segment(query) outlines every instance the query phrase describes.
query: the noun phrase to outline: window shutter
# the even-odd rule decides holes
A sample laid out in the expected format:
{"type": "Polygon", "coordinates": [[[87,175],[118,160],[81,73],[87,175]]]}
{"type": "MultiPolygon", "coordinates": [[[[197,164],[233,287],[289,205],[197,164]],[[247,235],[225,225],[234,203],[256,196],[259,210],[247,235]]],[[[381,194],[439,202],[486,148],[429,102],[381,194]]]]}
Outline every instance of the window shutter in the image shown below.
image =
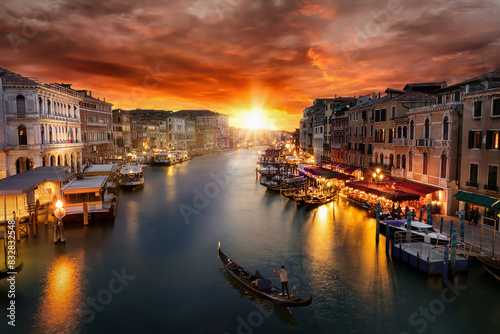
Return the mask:
{"type": "Polygon", "coordinates": [[[474,144],[474,131],[469,131],[469,137],[468,144],[468,148],[473,148],[474,144]]]}
{"type": "Polygon", "coordinates": [[[479,135],[479,138],[478,147],[476,148],[481,149],[482,143],[482,131],[478,131],[479,135]]]}
{"type": "Polygon", "coordinates": [[[487,131],[486,134],[486,149],[491,149],[492,147],[492,142],[493,132],[491,131],[487,131]]]}

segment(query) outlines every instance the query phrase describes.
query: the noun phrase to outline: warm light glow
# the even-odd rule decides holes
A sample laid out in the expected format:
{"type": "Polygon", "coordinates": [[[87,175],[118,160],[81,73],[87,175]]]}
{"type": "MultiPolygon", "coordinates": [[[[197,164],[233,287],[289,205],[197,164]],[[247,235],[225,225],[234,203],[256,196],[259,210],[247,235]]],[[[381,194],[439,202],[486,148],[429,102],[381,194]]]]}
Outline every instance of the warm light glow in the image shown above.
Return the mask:
{"type": "Polygon", "coordinates": [[[380,180],[382,180],[384,176],[381,174],[380,176],[380,180]]]}
{"type": "Polygon", "coordinates": [[[377,174],[375,173],[373,173],[373,178],[376,178],[377,174]]]}
{"type": "Polygon", "coordinates": [[[265,129],[266,127],[266,123],[264,119],[264,115],[262,111],[263,110],[254,109],[252,112],[247,114],[245,118],[245,122],[243,126],[247,128],[258,129],[265,129]]]}
{"type": "Polygon", "coordinates": [[[62,208],[63,206],[63,204],[61,200],[58,200],[56,203],[56,207],[58,208],[62,208]]]}
{"type": "Polygon", "coordinates": [[[376,170],[377,174],[379,174],[381,170],[382,169],[378,168],[376,170]]]}

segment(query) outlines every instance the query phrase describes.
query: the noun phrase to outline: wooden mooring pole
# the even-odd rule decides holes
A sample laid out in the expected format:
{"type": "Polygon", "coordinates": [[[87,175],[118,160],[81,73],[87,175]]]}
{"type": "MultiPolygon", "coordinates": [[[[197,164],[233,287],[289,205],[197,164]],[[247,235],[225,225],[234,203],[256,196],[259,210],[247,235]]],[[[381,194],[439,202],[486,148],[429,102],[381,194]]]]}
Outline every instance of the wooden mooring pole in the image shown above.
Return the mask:
{"type": "MultiPolygon", "coordinates": [[[[377,202],[376,222],[376,241],[377,245],[379,243],[379,239],[380,223],[380,202],[377,202]]],[[[387,225],[386,223],[386,227],[387,229],[387,225]]]]}
{"type": "Polygon", "coordinates": [[[88,205],[87,203],[83,203],[83,218],[84,226],[87,226],[88,224],[88,205]]]}

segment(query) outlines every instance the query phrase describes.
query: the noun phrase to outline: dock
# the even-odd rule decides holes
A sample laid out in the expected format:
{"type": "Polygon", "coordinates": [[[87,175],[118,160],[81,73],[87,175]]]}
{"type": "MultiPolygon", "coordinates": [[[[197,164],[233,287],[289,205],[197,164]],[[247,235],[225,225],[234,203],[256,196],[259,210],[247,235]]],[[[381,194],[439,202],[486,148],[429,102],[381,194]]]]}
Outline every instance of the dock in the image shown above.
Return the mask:
{"type": "MultiPolygon", "coordinates": [[[[392,247],[392,257],[400,260],[408,264],[429,275],[443,275],[444,247],[436,246],[422,242],[404,242],[395,244],[392,247]]],[[[467,258],[461,255],[457,254],[456,259],[456,272],[463,272],[467,271],[467,258]]]]}

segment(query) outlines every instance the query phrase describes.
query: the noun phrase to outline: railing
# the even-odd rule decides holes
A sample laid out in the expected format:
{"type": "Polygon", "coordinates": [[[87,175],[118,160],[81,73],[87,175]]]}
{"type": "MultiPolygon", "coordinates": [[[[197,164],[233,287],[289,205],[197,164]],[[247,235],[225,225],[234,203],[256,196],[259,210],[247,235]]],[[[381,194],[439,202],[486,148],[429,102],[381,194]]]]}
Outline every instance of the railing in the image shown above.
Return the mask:
{"type": "Polygon", "coordinates": [[[86,125],[89,126],[96,126],[107,127],[108,125],[107,123],[91,122],[86,122],[86,125]]]}
{"type": "Polygon", "coordinates": [[[80,148],[84,146],[84,144],[82,143],[59,143],[57,144],[42,144],[41,146],[43,150],[65,148],[80,148]]]}
{"type": "Polygon", "coordinates": [[[394,138],[393,141],[393,146],[406,146],[408,145],[407,140],[406,138],[394,138]]]}
{"type": "Polygon", "coordinates": [[[475,188],[479,188],[479,183],[470,181],[466,181],[466,186],[467,186],[475,188]]]}
{"type": "Polygon", "coordinates": [[[499,187],[495,185],[491,185],[485,184],[484,187],[485,190],[495,191],[498,192],[499,188],[499,187]]]}
{"type": "Polygon", "coordinates": [[[432,147],[433,145],[433,139],[417,139],[415,142],[415,146],[422,147],[432,147]]]}

